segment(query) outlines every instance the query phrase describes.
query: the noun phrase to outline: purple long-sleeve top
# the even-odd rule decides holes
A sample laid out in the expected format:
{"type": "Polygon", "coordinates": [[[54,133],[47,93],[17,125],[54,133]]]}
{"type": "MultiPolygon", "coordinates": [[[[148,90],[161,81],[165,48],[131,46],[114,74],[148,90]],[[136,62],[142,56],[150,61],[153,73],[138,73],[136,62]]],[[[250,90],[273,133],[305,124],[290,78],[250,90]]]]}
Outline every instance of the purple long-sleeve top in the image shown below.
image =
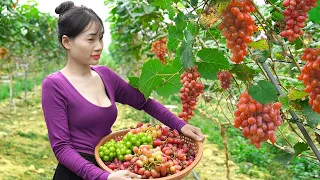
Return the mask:
{"type": "Polygon", "coordinates": [[[117,117],[117,108],[115,102],[129,105],[138,110],[143,110],[169,127],[181,131],[181,129],[186,123],[181,120],[165,107],[153,99],[145,99],[143,94],[125,81],[118,75],[106,66],[92,66],[91,69],[98,73],[103,81],[106,92],[111,102],[111,106],[107,107],[101,107],[91,103],[80,94],[62,73],[58,71],[47,76],[42,83],[42,106],[48,131],[49,140],[53,151],[58,161],[79,176],[87,180],[107,180],[110,173],[103,170],[93,164],[80,156],[78,152],[82,152],[90,154],[94,154],[95,147],[101,138],[111,133],[111,128],[117,117]]]}

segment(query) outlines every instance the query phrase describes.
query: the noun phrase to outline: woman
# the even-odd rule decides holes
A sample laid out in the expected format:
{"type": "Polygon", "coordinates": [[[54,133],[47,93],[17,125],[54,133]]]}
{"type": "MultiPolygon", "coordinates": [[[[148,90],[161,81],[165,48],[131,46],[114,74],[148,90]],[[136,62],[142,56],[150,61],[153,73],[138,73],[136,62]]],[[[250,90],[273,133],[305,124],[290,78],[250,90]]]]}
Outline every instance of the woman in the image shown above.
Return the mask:
{"type": "Polygon", "coordinates": [[[42,105],[45,119],[48,131],[49,140],[53,151],[56,157],[59,162],[53,179],[60,180],[78,179],[103,180],[119,180],[135,178],[140,178],[142,177],[126,170],[118,171],[111,174],[99,168],[93,156],[95,146],[101,138],[112,132],[111,128],[117,117],[117,110],[115,102],[129,105],[139,110],[143,110],[166,125],[183,133],[185,135],[203,142],[204,136],[198,128],[187,124],[179,119],[161,104],[152,99],[145,100],[144,95],[130,85],[114,72],[106,66],[90,66],[97,65],[103,48],[103,41],[102,41],[104,30],[102,21],[93,10],[85,7],[74,6],[73,2],[68,1],[59,5],[55,11],[59,16],[58,25],[57,29],[59,42],[66,49],[68,58],[66,66],[62,69],[47,76],[42,83],[42,105]]]}

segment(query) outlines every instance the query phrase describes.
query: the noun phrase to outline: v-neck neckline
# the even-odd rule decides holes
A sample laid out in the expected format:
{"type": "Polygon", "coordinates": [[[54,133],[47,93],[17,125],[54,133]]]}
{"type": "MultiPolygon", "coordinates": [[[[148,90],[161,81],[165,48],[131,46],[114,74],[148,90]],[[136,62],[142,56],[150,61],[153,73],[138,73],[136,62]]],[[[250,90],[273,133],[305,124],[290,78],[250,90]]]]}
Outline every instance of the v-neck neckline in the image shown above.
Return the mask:
{"type": "Polygon", "coordinates": [[[113,105],[113,101],[111,100],[109,92],[106,84],[104,80],[98,71],[92,67],[89,68],[91,69],[97,73],[100,77],[103,83],[107,97],[108,97],[111,103],[111,105],[107,107],[101,106],[94,104],[84,97],[74,86],[63,73],[59,70],[58,71],[61,75],[71,87],[83,100],[90,104],[99,108],[111,108],[113,105]]]}

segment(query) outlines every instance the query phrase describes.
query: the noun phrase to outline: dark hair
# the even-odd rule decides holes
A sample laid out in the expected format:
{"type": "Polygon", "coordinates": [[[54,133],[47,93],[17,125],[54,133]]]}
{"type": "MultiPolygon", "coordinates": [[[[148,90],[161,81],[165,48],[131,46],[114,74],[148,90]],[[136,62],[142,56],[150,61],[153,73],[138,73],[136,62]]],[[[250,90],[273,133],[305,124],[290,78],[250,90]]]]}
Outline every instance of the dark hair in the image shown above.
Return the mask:
{"type": "Polygon", "coordinates": [[[102,21],[98,15],[91,9],[84,6],[75,6],[73,2],[71,1],[66,1],[62,3],[55,9],[55,13],[59,14],[59,18],[57,24],[57,33],[59,41],[62,45],[62,36],[65,35],[72,39],[73,38],[74,38],[82,32],[84,31],[85,27],[87,27],[90,22],[94,23],[94,22],[100,25],[100,28],[98,29],[98,33],[101,27],[102,29],[101,33],[102,32],[104,32],[103,22],[102,21]]]}

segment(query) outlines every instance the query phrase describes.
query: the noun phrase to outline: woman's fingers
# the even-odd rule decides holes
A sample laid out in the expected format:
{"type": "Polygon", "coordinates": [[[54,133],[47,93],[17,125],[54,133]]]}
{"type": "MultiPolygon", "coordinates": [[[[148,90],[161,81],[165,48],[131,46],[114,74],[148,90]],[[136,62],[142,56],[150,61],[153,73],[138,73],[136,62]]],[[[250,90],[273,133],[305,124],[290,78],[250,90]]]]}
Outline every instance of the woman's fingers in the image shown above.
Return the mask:
{"type": "Polygon", "coordinates": [[[199,141],[203,141],[205,138],[204,134],[202,133],[200,128],[195,128],[195,133],[202,139],[199,141]]]}
{"type": "Polygon", "coordinates": [[[127,177],[139,179],[143,176],[130,172],[131,171],[127,171],[126,176],[129,176],[127,177]]]}
{"type": "Polygon", "coordinates": [[[187,131],[189,132],[185,135],[187,135],[193,139],[198,140],[196,141],[201,141],[202,140],[200,136],[198,136],[194,130],[189,130],[191,131],[187,131]]]}
{"type": "Polygon", "coordinates": [[[206,137],[202,134],[201,129],[191,125],[187,124],[181,128],[181,132],[185,135],[198,141],[203,141],[205,138],[206,137]]]}

